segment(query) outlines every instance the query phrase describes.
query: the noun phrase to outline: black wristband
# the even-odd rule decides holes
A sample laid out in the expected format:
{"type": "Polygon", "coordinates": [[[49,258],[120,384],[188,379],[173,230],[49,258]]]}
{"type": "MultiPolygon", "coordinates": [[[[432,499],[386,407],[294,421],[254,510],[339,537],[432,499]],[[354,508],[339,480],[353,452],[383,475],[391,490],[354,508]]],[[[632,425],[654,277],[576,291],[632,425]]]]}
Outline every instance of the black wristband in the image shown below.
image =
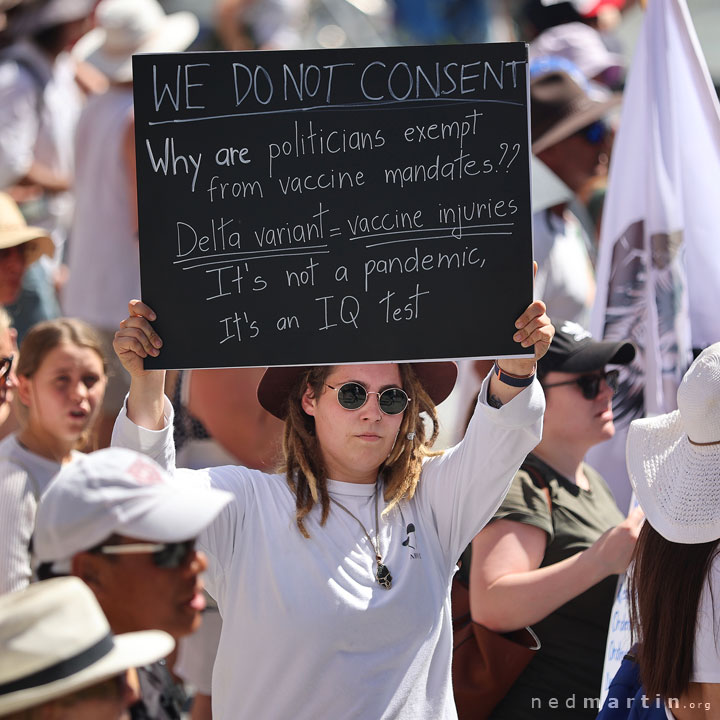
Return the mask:
{"type": "Polygon", "coordinates": [[[507,373],[500,368],[499,364],[495,361],[493,370],[500,381],[510,386],[521,388],[527,387],[532,384],[535,378],[535,372],[526,377],[516,377],[507,373]]]}

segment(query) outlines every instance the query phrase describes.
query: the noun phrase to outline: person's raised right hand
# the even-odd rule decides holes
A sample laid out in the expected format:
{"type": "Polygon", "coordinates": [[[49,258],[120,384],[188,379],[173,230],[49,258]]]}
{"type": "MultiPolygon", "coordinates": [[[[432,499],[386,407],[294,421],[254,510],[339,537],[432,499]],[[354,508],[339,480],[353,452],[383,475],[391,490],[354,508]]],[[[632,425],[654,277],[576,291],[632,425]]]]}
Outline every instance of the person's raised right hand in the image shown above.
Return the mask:
{"type": "Polygon", "coordinates": [[[146,375],[153,371],[143,369],[143,359],[149,356],[157,357],[163,344],[161,339],[149,323],[156,319],[156,314],[151,308],[138,299],[129,301],[129,317],[120,323],[120,329],[115,333],[113,347],[123,366],[134,379],[146,375]]]}

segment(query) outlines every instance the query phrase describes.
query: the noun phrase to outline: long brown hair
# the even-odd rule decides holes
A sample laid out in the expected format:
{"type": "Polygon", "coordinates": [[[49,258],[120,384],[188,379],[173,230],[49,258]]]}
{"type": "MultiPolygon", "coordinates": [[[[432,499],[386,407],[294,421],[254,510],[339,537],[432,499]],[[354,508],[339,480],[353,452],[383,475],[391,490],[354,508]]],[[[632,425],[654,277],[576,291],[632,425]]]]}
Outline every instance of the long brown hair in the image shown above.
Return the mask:
{"type": "Polygon", "coordinates": [[[633,640],[640,643],[637,658],[644,687],[649,697],[678,698],[686,692],[689,686],[693,664],[697,615],[701,594],[713,560],[717,553],[720,540],[696,544],[681,544],[665,540],[647,521],[643,524],[634,553],[634,562],[629,580],[630,617],[633,640]]]}
{"type": "MultiPolygon", "coordinates": [[[[325,391],[324,384],[333,366],[317,366],[301,374],[290,395],[283,439],[284,463],[282,467],[290,487],[296,497],[296,520],[299,530],[305,537],[309,537],[303,521],[317,503],[321,505],[322,511],[320,524],[324,525],[330,512],[330,500],[327,488],[327,473],[315,432],[314,419],[302,410],[301,401],[307,387],[315,397],[325,391]]],[[[378,470],[383,474],[385,506],[384,515],[403,499],[411,499],[416,489],[424,458],[437,454],[430,449],[438,434],[437,412],[434,404],[409,364],[399,364],[402,386],[410,399],[399,429],[396,442],[387,458],[378,470]],[[433,426],[430,437],[426,439],[426,429],[421,413],[425,413],[433,426]],[[411,441],[407,439],[408,433],[416,433],[411,441]]]]}

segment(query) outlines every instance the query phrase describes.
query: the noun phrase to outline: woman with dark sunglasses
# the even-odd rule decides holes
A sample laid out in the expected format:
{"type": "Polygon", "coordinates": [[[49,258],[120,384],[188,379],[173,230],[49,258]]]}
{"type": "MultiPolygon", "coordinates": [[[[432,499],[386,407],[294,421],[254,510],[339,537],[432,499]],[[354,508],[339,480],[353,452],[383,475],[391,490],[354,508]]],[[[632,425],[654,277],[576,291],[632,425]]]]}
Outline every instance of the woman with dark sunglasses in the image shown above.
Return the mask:
{"type": "Polygon", "coordinates": [[[629,342],[597,342],[577,323],[561,321],[549,352],[538,363],[538,377],[547,397],[542,441],[525,460],[499,510],[472,543],[472,559],[466,553],[462,569],[469,570],[470,610],[474,620],[496,632],[507,632],[531,625],[541,641],[541,648],[491,715],[494,720],[534,720],[540,716],[578,720],[595,718],[611,610],[619,574],[626,571],[643,518],[639,509],[625,519],[603,478],[583,461],[588,449],[614,436],[612,397],[619,384],[617,370],[606,371],[606,365],[630,364],[636,351],[629,342]]]}
{"type": "MultiPolygon", "coordinates": [[[[533,359],[502,359],[487,378],[466,438],[444,455],[430,450],[438,431],[435,407],[452,389],[456,374],[455,363],[370,364],[268,369],[258,387],[258,397],[265,410],[284,420],[284,472],[274,475],[233,466],[193,472],[195,479],[231,491],[237,499],[197,541],[209,558],[207,584],[223,615],[223,628],[213,676],[213,712],[215,720],[351,718],[432,720],[456,718],[450,682],[451,630],[449,588],[460,552],[496,509],[522,459],[538,441],[543,402],[533,359]]],[[[115,350],[132,377],[130,395],[117,423],[113,442],[144,451],[172,470],[173,458],[171,409],[163,396],[163,372],[142,369],[142,358],[158,355],[162,343],[150,324],[156,315],[140,301],[130,302],[130,315],[116,335],[115,350]]],[[[534,347],[536,359],[545,355],[554,331],[541,302],[534,302],[509,331],[523,348],[534,347]]]]}

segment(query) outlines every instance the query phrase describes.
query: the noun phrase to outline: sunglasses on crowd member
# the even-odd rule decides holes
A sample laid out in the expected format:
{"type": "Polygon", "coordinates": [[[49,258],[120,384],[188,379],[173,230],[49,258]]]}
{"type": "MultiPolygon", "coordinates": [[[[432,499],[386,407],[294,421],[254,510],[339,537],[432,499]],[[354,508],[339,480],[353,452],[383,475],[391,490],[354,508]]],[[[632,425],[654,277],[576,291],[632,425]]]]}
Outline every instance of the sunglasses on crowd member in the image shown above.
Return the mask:
{"type": "Polygon", "coordinates": [[[176,568],[182,565],[195,548],[196,539],[178,542],[158,543],[138,543],[103,545],[94,548],[91,552],[107,555],[144,554],[151,554],[154,565],[160,568],[176,568]]]}
{"type": "Polygon", "coordinates": [[[593,400],[599,395],[603,379],[614,393],[618,390],[619,370],[611,370],[592,374],[584,374],[575,379],[551,384],[544,384],[543,388],[549,388],[567,385],[576,384],[580,387],[584,399],[593,400]]]}
{"type": "Polygon", "coordinates": [[[336,391],[338,403],[345,409],[350,410],[359,409],[365,405],[369,395],[377,395],[380,409],[386,415],[396,415],[405,411],[411,399],[401,388],[393,387],[379,392],[371,392],[358,382],[348,382],[337,388],[326,383],[327,387],[336,391]]]}
{"type": "Polygon", "coordinates": [[[608,133],[608,127],[605,122],[599,120],[579,130],[577,134],[578,134],[585,138],[590,144],[597,145],[604,141],[608,133]]]}
{"type": "Polygon", "coordinates": [[[4,357],[0,357],[0,386],[6,383],[12,367],[14,359],[14,354],[4,357]]]}

